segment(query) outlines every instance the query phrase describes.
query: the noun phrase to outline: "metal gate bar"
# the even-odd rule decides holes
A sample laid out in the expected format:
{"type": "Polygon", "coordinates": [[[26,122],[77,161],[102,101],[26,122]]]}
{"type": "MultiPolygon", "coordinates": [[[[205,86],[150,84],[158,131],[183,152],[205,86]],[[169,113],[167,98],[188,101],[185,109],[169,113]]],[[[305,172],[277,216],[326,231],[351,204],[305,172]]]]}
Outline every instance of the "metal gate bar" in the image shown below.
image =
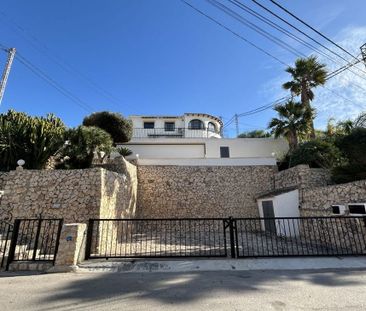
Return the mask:
{"type": "Polygon", "coordinates": [[[16,219],[14,223],[6,269],[7,271],[11,263],[15,261],[31,261],[35,262],[39,261],[46,262],[50,262],[54,264],[56,258],[63,221],[62,219],[16,219]]]}
{"type": "Polygon", "coordinates": [[[144,258],[167,257],[229,257],[234,258],[263,257],[312,256],[331,256],[366,255],[366,217],[293,217],[271,218],[189,218],[167,219],[90,219],[88,228],[86,252],[86,259],[99,258],[144,258]]]}
{"type": "Polygon", "coordinates": [[[366,217],[283,217],[281,218],[241,218],[235,219],[237,235],[236,253],[238,258],[257,257],[277,257],[300,256],[333,256],[366,255],[366,217]]]}
{"type": "Polygon", "coordinates": [[[209,218],[182,218],[178,219],[91,219],[89,222],[86,251],[86,258],[114,258],[179,257],[227,257],[227,248],[225,223],[223,219],[209,218]]]}

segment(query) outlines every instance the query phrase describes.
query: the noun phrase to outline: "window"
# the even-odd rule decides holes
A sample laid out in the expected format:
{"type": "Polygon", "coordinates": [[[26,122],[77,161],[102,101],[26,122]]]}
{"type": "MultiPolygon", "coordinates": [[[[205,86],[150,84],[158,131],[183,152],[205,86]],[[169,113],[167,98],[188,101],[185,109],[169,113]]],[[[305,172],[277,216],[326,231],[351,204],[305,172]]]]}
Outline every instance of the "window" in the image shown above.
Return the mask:
{"type": "Polygon", "coordinates": [[[350,204],[348,205],[349,213],[352,214],[366,214],[365,205],[363,204],[350,204]]]}
{"type": "Polygon", "coordinates": [[[154,129],[154,122],[144,122],[144,129],[154,129]]]}
{"type": "Polygon", "coordinates": [[[204,125],[202,121],[198,119],[194,119],[189,122],[189,129],[204,129],[204,125]]]}
{"type": "Polygon", "coordinates": [[[333,204],[332,209],[333,214],[340,214],[340,207],[338,205],[334,205],[333,204]]]}
{"type": "Polygon", "coordinates": [[[228,158],[230,157],[229,148],[230,147],[220,147],[220,157],[223,158],[228,158]]]}
{"type": "Polygon", "coordinates": [[[216,133],[216,127],[214,123],[210,122],[208,124],[208,131],[210,131],[216,133]]]}
{"type": "Polygon", "coordinates": [[[173,122],[165,122],[164,129],[165,127],[165,131],[175,131],[175,123],[173,122]]]}

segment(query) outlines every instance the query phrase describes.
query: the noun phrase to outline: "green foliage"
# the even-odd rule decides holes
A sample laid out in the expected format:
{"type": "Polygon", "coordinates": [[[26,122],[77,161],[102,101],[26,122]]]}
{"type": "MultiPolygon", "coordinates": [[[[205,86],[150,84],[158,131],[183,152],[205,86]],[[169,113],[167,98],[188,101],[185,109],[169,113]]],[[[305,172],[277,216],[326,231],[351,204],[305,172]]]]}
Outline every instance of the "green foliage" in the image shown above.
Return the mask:
{"type": "Polygon", "coordinates": [[[84,126],[94,126],[100,128],[104,130],[111,135],[113,140],[114,144],[127,142],[131,139],[132,133],[132,122],[124,118],[121,114],[117,113],[108,112],[107,110],[102,112],[97,112],[90,115],[84,118],[83,123],[84,126]]]}
{"type": "Polygon", "coordinates": [[[295,67],[289,67],[285,70],[292,76],[292,80],[287,82],[283,84],[283,89],[290,90],[293,95],[297,96],[301,96],[301,102],[305,105],[314,99],[314,94],[312,89],[320,85],[324,85],[326,81],[327,72],[325,68],[325,65],[318,62],[316,56],[311,56],[307,58],[300,58],[295,61],[295,67]]]}
{"type": "Polygon", "coordinates": [[[263,130],[252,130],[254,131],[245,132],[238,135],[238,138],[264,138],[271,137],[271,135],[270,133],[263,130]]]}
{"type": "Polygon", "coordinates": [[[345,183],[359,180],[366,179],[366,165],[358,164],[350,164],[342,166],[336,167],[332,170],[332,180],[336,183],[345,183]]]}
{"type": "Polygon", "coordinates": [[[307,135],[311,128],[310,123],[313,118],[314,112],[312,109],[305,106],[300,103],[295,102],[291,100],[283,105],[278,105],[274,108],[278,114],[278,118],[273,118],[269,124],[269,128],[271,128],[271,132],[276,138],[282,136],[288,140],[291,150],[293,150],[297,147],[299,140],[307,135]]]}
{"type": "Polygon", "coordinates": [[[133,152],[129,149],[125,147],[120,147],[116,149],[119,154],[124,157],[131,155],[133,152]]]}
{"type": "Polygon", "coordinates": [[[301,164],[307,164],[311,167],[318,168],[323,168],[330,169],[343,163],[344,163],[344,159],[340,150],[330,142],[323,140],[319,139],[315,139],[301,144],[294,150],[289,154],[290,167],[295,166],[301,164]]]}
{"type": "Polygon", "coordinates": [[[335,143],[342,152],[348,161],[347,165],[340,166],[335,168],[332,173],[333,180],[338,183],[346,182],[363,179],[366,179],[366,128],[359,127],[354,129],[353,129],[351,133],[347,135],[339,137],[336,139],[335,143]]]}
{"type": "Polygon", "coordinates": [[[67,140],[67,144],[62,151],[62,155],[65,159],[62,164],[58,165],[58,168],[75,169],[89,168],[92,164],[95,153],[98,157],[100,162],[107,156],[109,156],[112,150],[113,141],[110,135],[105,131],[96,127],[90,127],[80,126],[76,128],[68,130],[66,134],[67,140]]]}
{"type": "MultiPolygon", "coordinates": [[[[289,67],[285,70],[292,76],[292,80],[287,82],[283,84],[283,88],[291,91],[292,96],[300,96],[302,105],[306,107],[311,108],[310,102],[314,99],[314,94],[313,89],[326,83],[326,79],[327,75],[326,66],[318,62],[316,56],[311,56],[307,58],[300,58],[295,61],[295,67],[289,67]]],[[[316,135],[314,128],[313,120],[315,116],[314,114],[310,122],[311,131],[309,137],[314,139],[316,135]]]]}
{"type": "Polygon", "coordinates": [[[25,160],[24,168],[33,169],[41,169],[45,164],[50,156],[54,155],[64,142],[65,127],[62,121],[54,115],[50,114],[45,117],[32,117],[24,113],[9,110],[6,114],[0,114],[0,170],[7,171],[13,169],[17,166],[16,162],[20,159],[25,160]]]}
{"type": "Polygon", "coordinates": [[[350,164],[359,164],[366,165],[366,128],[355,128],[350,134],[340,137],[336,140],[336,144],[338,147],[344,154],[347,157],[350,164]]]}

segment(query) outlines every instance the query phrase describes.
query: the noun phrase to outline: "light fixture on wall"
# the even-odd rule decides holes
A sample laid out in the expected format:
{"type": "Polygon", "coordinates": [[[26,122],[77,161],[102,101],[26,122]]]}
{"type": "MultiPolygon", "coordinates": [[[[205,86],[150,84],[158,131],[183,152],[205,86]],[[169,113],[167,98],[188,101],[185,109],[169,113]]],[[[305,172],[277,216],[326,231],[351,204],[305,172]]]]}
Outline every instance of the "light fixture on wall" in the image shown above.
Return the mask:
{"type": "Polygon", "coordinates": [[[18,167],[16,169],[18,170],[22,170],[25,163],[25,160],[21,159],[20,158],[17,162],[18,167]]]}
{"type": "Polygon", "coordinates": [[[276,157],[276,153],[274,152],[272,152],[271,155],[272,157],[276,157]]]}

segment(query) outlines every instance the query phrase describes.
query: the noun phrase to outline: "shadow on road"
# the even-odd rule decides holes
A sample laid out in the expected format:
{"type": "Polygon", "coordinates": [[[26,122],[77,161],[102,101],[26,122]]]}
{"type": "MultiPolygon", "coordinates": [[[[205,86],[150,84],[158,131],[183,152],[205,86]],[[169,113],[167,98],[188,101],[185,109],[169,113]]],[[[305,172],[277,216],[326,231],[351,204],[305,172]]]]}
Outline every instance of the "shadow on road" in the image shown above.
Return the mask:
{"type": "MultiPolygon", "coordinates": [[[[355,286],[361,284],[347,276],[356,273],[349,270],[342,271],[313,272],[307,271],[256,271],[244,272],[240,271],[226,272],[169,273],[147,273],[141,274],[133,273],[129,274],[113,273],[84,274],[77,278],[73,278],[66,287],[60,288],[57,292],[51,291],[47,298],[41,302],[41,306],[49,304],[63,306],[55,309],[63,309],[71,306],[75,303],[98,305],[103,304],[106,300],[110,303],[118,302],[122,303],[132,297],[141,301],[155,301],[170,304],[185,304],[223,291],[240,294],[250,291],[265,291],[267,284],[273,286],[289,280],[309,283],[327,287],[348,286],[355,286]]],[[[75,304],[72,310],[77,310],[75,304]]]]}

